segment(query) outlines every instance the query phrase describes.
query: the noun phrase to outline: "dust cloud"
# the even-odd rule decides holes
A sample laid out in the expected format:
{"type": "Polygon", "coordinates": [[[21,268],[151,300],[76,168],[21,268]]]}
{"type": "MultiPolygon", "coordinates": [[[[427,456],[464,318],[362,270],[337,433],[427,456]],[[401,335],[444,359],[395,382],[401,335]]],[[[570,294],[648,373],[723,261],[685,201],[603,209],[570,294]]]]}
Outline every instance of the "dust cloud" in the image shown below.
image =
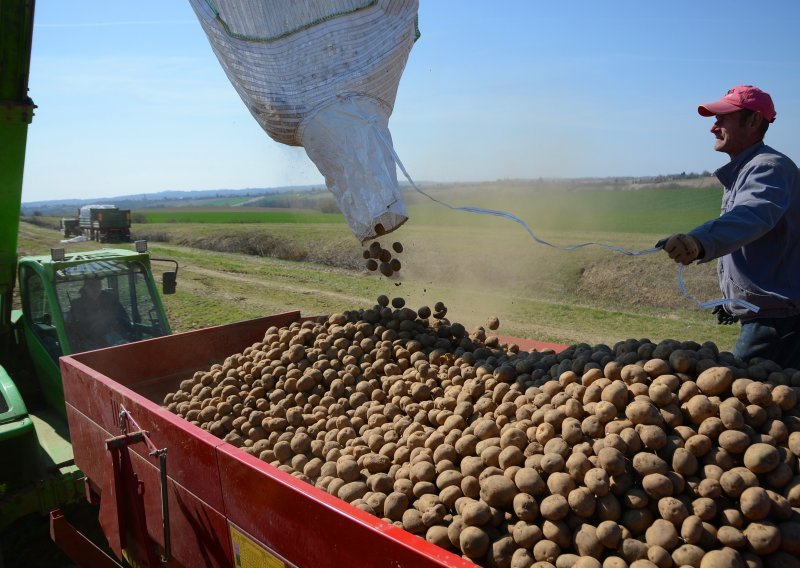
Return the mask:
{"type": "MultiPolygon", "coordinates": [[[[522,324],[518,310],[520,300],[530,296],[541,296],[543,292],[557,297],[561,292],[558,287],[561,252],[534,242],[521,226],[505,218],[481,216],[464,212],[451,212],[432,203],[423,207],[438,207],[442,210],[430,212],[434,222],[415,225],[413,213],[407,225],[390,236],[401,241],[406,249],[401,256],[403,267],[399,281],[403,284],[394,290],[395,295],[403,296],[411,307],[431,306],[437,301],[443,301],[448,308],[448,318],[462,323],[469,328],[479,325],[486,326],[488,317],[495,316],[500,320],[499,334],[510,334],[511,323],[522,324]]],[[[494,201],[511,211],[516,197],[509,199],[502,196],[502,202],[494,201]]],[[[551,236],[544,233],[541,238],[551,236]]]]}

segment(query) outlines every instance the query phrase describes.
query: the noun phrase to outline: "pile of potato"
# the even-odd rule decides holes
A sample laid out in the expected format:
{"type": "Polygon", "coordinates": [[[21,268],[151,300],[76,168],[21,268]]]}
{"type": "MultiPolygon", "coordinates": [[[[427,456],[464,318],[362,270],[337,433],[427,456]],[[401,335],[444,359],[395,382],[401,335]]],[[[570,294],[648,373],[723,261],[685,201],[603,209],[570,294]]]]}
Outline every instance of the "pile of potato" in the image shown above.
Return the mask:
{"type": "Polygon", "coordinates": [[[446,307],[409,309],[401,298],[380,297],[375,307],[267,330],[264,340],[186,380],[163,401],[168,409],[249,453],[357,507],[484,566],[579,568],[758,567],[798,567],[800,551],[800,414],[797,407],[800,373],[761,359],[746,364],[710,343],[628,340],[612,346],[579,344],[562,351],[522,352],[480,328],[471,331],[446,319],[446,307]]]}

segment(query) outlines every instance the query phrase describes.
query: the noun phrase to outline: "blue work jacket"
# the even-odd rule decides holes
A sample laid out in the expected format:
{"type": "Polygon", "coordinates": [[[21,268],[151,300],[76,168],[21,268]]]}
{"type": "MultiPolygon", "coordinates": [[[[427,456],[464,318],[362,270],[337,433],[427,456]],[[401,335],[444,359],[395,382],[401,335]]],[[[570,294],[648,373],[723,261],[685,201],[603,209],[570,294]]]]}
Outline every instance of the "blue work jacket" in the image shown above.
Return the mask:
{"type": "Polygon", "coordinates": [[[800,314],[800,177],[797,167],[791,159],[759,141],[714,173],[724,187],[721,215],[689,232],[700,241],[704,250],[701,262],[718,259],[718,273],[721,290],[725,297],[745,300],[759,307],[758,315],[737,304],[727,304],[724,309],[744,320],[756,317],[786,317],[800,314]]]}

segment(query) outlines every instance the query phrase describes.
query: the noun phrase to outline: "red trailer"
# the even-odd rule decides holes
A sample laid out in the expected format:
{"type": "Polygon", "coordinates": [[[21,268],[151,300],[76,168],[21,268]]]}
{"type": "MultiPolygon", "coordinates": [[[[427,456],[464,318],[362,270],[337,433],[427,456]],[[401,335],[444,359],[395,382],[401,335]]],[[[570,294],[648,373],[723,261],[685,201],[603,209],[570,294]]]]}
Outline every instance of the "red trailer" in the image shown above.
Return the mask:
{"type": "MultiPolygon", "coordinates": [[[[109,544],[117,556],[139,566],[221,566],[230,567],[269,566],[467,567],[474,564],[365,512],[246,453],[160,407],[166,393],[176,390],[180,381],[261,340],[269,326],[284,326],[301,318],[300,312],[290,312],[61,358],[61,364],[68,418],[76,464],[87,476],[87,493],[100,500],[100,521],[109,544]]],[[[113,564],[79,541],[63,517],[55,514],[51,522],[54,539],[89,565],[113,564]]],[[[513,339],[523,349],[561,348],[565,346],[513,339]]]]}

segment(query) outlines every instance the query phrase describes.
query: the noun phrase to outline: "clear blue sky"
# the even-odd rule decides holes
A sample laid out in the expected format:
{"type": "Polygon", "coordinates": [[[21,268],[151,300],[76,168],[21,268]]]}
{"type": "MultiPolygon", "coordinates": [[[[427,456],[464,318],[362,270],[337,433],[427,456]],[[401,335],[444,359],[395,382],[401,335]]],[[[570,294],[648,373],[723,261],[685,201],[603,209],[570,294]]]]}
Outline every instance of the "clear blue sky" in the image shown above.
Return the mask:
{"type": "MultiPolygon", "coordinates": [[[[420,39],[413,49],[401,83],[390,126],[397,151],[415,180],[471,181],[507,178],[632,176],[713,170],[727,161],[727,155],[714,153],[710,119],[698,117],[695,106],[719,98],[730,86],[755,83],[772,94],[778,114],[766,141],[800,163],[800,1],[766,0],[760,3],[726,0],[652,2],[640,0],[547,2],[538,0],[495,2],[464,0],[420,0],[420,39]]],[[[172,190],[261,187],[323,183],[322,178],[302,149],[285,147],[271,140],[251,117],[220,68],[187,0],[140,0],[136,2],[38,0],[29,94],[39,107],[29,132],[23,201],[101,197],[172,190]]]]}

